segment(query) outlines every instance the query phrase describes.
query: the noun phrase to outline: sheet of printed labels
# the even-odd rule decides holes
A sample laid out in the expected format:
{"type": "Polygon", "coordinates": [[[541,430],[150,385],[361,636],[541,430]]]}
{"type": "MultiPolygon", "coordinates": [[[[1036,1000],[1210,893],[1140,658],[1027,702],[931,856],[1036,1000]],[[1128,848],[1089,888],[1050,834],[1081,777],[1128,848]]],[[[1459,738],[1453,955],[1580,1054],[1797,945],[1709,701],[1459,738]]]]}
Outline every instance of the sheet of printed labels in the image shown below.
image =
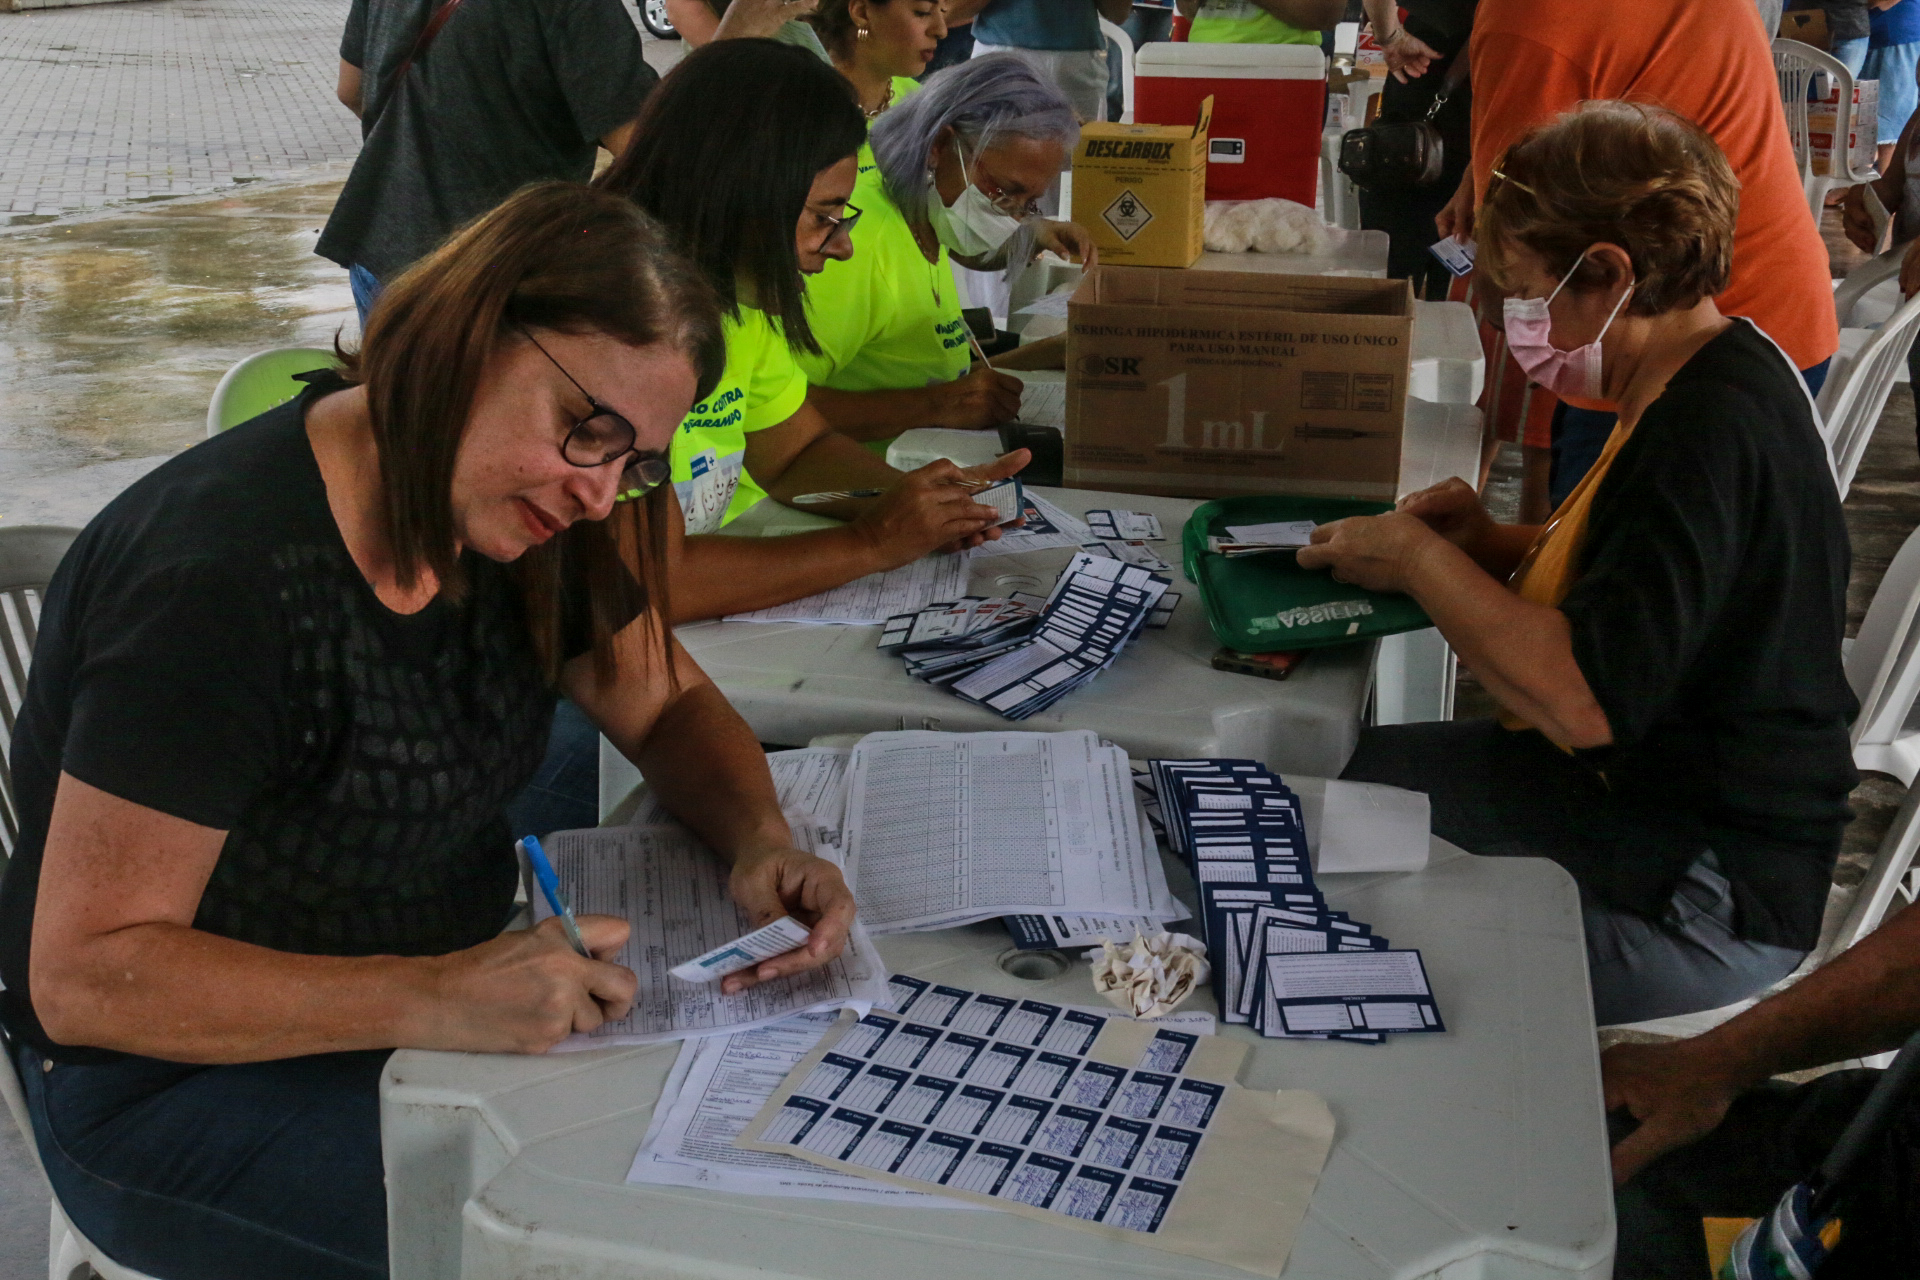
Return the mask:
{"type": "Polygon", "coordinates": [[[1246,1044],[1034,1001],[967,990],[896,974],[890,981],[896,1011],[847,1014],[796,1066],[737,1140],[739,1148],[791,1154],[826,1167],[975,1203],[1273,1277],[1282,1270],[1333,1140],[1333,1119],[1321,1098],[1307,1091],[1254,1092],[1235,1083],[1246,1044]]]}

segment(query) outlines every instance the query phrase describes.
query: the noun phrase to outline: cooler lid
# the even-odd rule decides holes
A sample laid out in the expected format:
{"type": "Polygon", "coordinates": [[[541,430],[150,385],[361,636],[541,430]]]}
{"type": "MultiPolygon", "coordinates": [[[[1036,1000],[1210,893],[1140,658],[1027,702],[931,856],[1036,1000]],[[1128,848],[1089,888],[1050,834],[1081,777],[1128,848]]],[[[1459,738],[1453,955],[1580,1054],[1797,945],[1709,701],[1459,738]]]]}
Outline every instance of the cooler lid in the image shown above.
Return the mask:
{"type": "Polygon", "coordinates": [[[1160,42],[1143,45],[1136,54],[1136,74],[1141,77],[1161,76],[1183,78],[1262,79],[1325,79],[1327,58],[1318,47],[1305,45],[1160,42]]]}

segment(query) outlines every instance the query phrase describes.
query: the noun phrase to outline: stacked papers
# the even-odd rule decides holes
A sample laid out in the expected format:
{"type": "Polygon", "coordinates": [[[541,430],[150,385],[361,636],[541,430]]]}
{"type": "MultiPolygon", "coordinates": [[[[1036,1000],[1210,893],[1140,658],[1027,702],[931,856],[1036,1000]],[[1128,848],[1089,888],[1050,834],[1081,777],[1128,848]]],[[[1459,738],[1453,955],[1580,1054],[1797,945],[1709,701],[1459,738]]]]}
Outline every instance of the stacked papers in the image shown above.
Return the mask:
{"type": "Polygon", "coordinates": [[[934,554],[888,571],[869,575],[839,587],[781,605],[726,616],[725,621],[843,624],[882,624],[893,616],[923,608],[937,600],[954,600],[965,593],[969,575],[969,557],[965,554],[934,554]]]}
{"type": "Polygon", "coordinates": [[[1114,509],[1096,509],[1086,512],[1085,521],[1096,538],[1111,540],[1141,540],[1156,541],[1163,540],[1162,525],[1154,514],[1114,509]]]}
{"type": "MultiPolygon", "coordinates": [[[[753,926],[728,892],[729,868],[680,825],[608,827],[555,833],[546,840],[566,900],[579,912],[616,915],[629,920],[632,933],[614,960],[632,970],[639,982],[633,1006],[625,1017],[604,1022],[592,1032],[570,1036],[555,1047],[558,1052],[706,1036],[768,1024],[801,1013],[852,1007],[863,1012],[885,996],[885,969],[861,924],[855,923],[845,951],[828,965],[725,995],[716,984],[690,985],[670,977],[671,959],[701,955],[748,932],[753,926]]],[[[544,897],[533,896],[536,920],[552,914],[544,897]]]]}
{"type": "MultiPolygon", "coordinates": [[[[1001,631],[993,643],[970,643],[964,635],[958,643],[930,644],[906,655],[907,670],[913,677],[947,687],[959,697],[990,709],[1010,720],[1022,720],[1048,707],[1104,670],[1149,622],[1166,593],[1169,580],[1140,567],[1082,552],[1064,569],[1030,629],[1001,631]]],[[[894,619],[885,634],[899,636],[903,631],[894,619]]],[[[907,623],[904,634],[913,635],[913,623],[907,623]]]]}
{"type": "Polygon", "coordinates": [[[1023,485],[1016,479],[1011,478],[1000,481],[974,493],[973,500],[980,504],[994,508],[997,514],[996,524],[1004,526],[1021,517],[1025,507],[1023,485]]]}
{"type": "Polygon", "coordinates": [[[977,649],[1030,631],[1040,615],[1038,606],[1011,599],[968,596],[956,601],[934,604],[918,612],[898,615],[887,620],[877,647],[886,652],[911,652],[934,648],[977,649]]]}
{"type": "Polygon", "coordinates": [[[844,824],[844,870],[866,928],[877,934],[941,928],[1012,914],[1071,912],[1178,919],[1186,914],[1167,886],[1163,866],[1138,808],[1126,756],[1090,732],[958,734],[906,731],[869,734],[851,752],[844,824]]]}
{"type": "Polygon", "coordinates": [[[1210,552],[1231,558],[1277,552],[1292,552],[1310,543],[1315,523],[1309,519],[1227,527],[1228,537],[1208,536],[1208,548],[1210,552]]]}
{"type": "Polygon", "coordinates": [[[1418,950],[1394,950],[1368,926],[1329,908],[1313,880],[1299,798],[1276,776],[1254,761],[1220,759],[1148,762],[1168,843],[1188,860],[1200,898],[1200,922],[1213,966],[1213,981],[1223,1020],[1245,1023],[1266,1036],[1381,1041],[1386,1033],[1444,1031],[1418,950]]]}
{"type": "Polygon", "coordinates": [[[1021,493],[1022,511],[1026,521],[1021,526],[1001,528],[1001,537],[984,543],[974,551],[975,556],[985,557],[1041,550],[1079,547],[1093,539],[1093,532],[1086,523],[1043,498],[1023,489],[1021,493]]]}
{"type": "Polygon", "coordinates": [[[1143,540],[1099,539],[1084,545],[1083,550],[1096,557],[1116,559],[1124,563],[1142,567],[1154,572],[1169,572],[1172,566],[1165,561],[1143,540]]]}

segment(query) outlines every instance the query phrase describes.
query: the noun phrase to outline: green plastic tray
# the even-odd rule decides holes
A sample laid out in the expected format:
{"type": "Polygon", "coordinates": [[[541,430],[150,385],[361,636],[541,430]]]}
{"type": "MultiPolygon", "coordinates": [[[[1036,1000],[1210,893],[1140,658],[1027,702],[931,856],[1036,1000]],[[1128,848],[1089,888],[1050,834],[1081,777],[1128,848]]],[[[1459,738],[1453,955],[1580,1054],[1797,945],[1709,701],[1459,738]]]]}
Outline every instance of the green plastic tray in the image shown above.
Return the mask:
{"type": "Polygon", "coordinates": [[[1195,510],[1183,530],[1184,572],[1198,587],[1212,631],[1223,646],[1240,652],[1258,653],[1319,648],[1414,630],[1433,625],[1424,611],[1409,595],[1375,592],[1333,580],[1329,570],[1302,570],[1290,553],[1275,553],[1230,559],[1207,551],[1209,536],[1227,536],[1226,526],[1304,520],[1324,523],[1352,516],[1374,515],[1393,510],[1390,503],[1350,499],[1252,495],[1209,502],[1195,510]]]}

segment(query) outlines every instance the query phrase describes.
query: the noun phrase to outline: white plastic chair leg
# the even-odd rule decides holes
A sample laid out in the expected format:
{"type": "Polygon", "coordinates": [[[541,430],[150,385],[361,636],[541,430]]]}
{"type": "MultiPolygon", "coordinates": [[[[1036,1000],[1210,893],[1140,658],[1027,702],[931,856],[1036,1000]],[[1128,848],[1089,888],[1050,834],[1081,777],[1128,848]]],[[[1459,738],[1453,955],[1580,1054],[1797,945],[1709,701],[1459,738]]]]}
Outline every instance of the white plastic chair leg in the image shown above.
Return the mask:
{"type": "Polygon", "coordinates": [[[50,1205],[48,1280],[91,1280],[95,1273],[87,1258],[85,1247],[69,1224],[56,1198],[50,1205]]]}

